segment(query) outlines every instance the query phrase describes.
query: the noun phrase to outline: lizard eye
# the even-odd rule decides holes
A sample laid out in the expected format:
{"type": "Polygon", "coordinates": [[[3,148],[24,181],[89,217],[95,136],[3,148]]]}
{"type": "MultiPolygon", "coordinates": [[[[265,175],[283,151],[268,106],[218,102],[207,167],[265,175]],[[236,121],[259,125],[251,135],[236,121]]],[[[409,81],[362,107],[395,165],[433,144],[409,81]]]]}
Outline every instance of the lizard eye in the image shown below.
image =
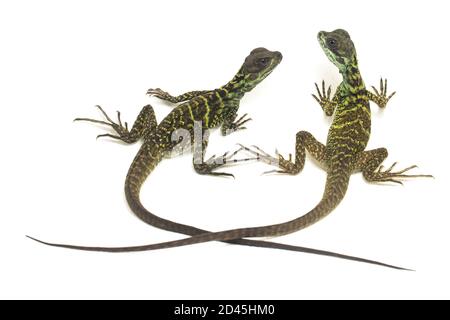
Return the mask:
{"type": "Polygon", "coordinates": [[[269,58],[261,58],[257,60],[257,64],[262,66],[266,66],[268,64],[269,60],[269,58]]]}
{"type": "Polygon", "coordinates": [[[332,38],[328,38],[326,42],[327,42],[327,45],[331,48],[336,48],[337,46],[337,42],[336,40],[332,38]]]}

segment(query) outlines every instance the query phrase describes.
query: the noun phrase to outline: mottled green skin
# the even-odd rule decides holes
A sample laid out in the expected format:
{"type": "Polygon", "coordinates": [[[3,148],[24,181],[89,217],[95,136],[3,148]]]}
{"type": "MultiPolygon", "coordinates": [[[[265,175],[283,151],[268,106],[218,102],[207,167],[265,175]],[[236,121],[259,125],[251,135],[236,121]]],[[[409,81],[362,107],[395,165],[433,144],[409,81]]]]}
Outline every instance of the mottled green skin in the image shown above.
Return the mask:
{"type": "MultiPolygon", "coordinates": [[[[331,212],[343,198],[347,189],[350,176],[355,171],[362,171],[365,178],[370,181],[385,181],[400,182],[394,178],[407,177],[418,177],[401,174],[413,167],[397,172],[391,172],[394,166],[383,172],[378,167],[387,156],[387,151],[383,148],[364,152],[369,139],[371,123],[369,99],[379,103],[380,107],[384,107],[391,96],[386,97],[386,85],[381,87],[381,94],[373,94],[366,90],[358,68],[355,48],[347,32],[339,30],[329,33],[319,32],[319,41],[325,52],[330,59],[339,69],[343,77],[343,81],[339,87],[333,99],[329,100],[330,90],[327,95],[323,88],[323,96],[319,93],[320,99],[316,98],[328,116],[336,113],[329,131],[326,145],[321,144],[309,133],[301,130],[296,137],[296,157],[295,162],[285,159],[281,156],[277,159],[269,156],[265,153],[261,154],[248,149],[270,163],[275,163],[281,169],[276,172],[291,174],[297,174],[302,170],[305,162],[305,149],[327,168],[328,174],[324,194],[318,205],[306,214],[296,219],[281,224],[252,228],[244,228],[212,233],[204,233],[190,238],[162,243],[142,246],[109,248],[101,247],[87,247],[48,243],[37,240],[42,243],[53,246],[90,251],[122,252],[151,250],[174,247],[209,241],[217,241],[232,240],[247,237],[261,237],[287,234],[304,228],[316,222],[331,212]],[[326,42],[331,38],[337,43],[336,47],[330,45],[326,42]]],[[[178,101],[178,98],[169,96],[169,101],[178,101]]],[[[169,95],[158,89],[161,96],[169,95]]],[[[135,187],[139,186],[140,180],[136,180],[135,187]]],[[[382,264],[372,261],[364,261],[371,263],[382,264]]],[[[322,254],[317,250],[313,250],[317,253],[322,254]]],[[[156,157],[161,154],[157,152],[156,157]]]]}
{"type": "Polygon", "coordinates": [[[412,166],[398,172],[391,172],[395,164],[383,172],[381,164],[387,156],[387,150],[383,148],[365,151],[370,136],[371,126],[371,116],[369,100],[374,101],[383,109],[394,93],[387,97],[387,82],[380,81],[380,92],[374,88],[375,94],[367,90],[359,70],[354,44],[346,31],[339,29],[332,32],[319,32],[318,39],[320,44],[328,58],[337,66],[343,78],[333,98],[330,100],[331,88],[326,93],[324,82],[321,93],[317,85],[318,97],[313,95],[328,116],[335,115],[330,127],[325,145],[316,140],[311,133],[304,131],[298,132],[296,136],[296,146],[295,163],[291,159],[291,154],[287,160],[281,154],[277,159],[260,150],[246,149],[259,156],[261,160],[274,164],[279,167],[278,173],[297,174],[303,170],[307,150],[328,171],[324,193],[319,203],[308,213],[294,220],[276,226],[275,232],[282,234],[299,230],[315,223],[329,214],[341,201],[344,197],[348,187],[350,177],[353,172],[361,171],[368,182],[387,182],[402,183],[397,178],[418,177],[430,177],[426,175],[408,175],[402,174],[416,166],[412,166]]]}
{"type": "MultiPolygon", "coordinates": [[[[251,119],[244,119],[246,114],[234,122],[241,97],[268,75],[279,62],[281,55],[260,48],[253,51],[235,77],[225,86],[215,90],[191,91],[175,97],[160,89],[149,89],[147,93],[172,103],[187,102],[177,107],[158,126],[152,106],[148,105],[144,107],[134,124],[130,132],[127,123],[123,126],[118,112],[118,123],[113,122],[104,111],[99,107],[108,122],[84,118],[75,119],[105,124],[111,126],[118,135],[105,134],[101,135],[121,140],[127,143],[134,143],[143,137],[144,143],[132,164],[129,170],[125,185],[125,190],[128,203],[137,216],[150,225],[166,230],[191,235],[197,235],[207,233],[207,231],[161,218],[146,210],[141,203],[139,197],[140,189],[145,179],[166,154],[175,148],[176,144],[169,138],[174,131],[181,128],[189,129],[191,137],[194,133],[193,130],[194,120],[201,121],[204,130],[214,128],[221,125],[221,131],[224,135],[236,130],[245,129],[242,125],[251,119]],[[265,56],[275,55],[275,63],[267,66],[267,73],[263,69],[259,76],[248,74],[254,71],[254,67],[248,65],[253,63],[260,55],[265,56]]],[[[383,266],[398,269],[402,268],[372,260],[321,250],[298,246],[294,246],[272,242],[242,239],[227,240],[227,243],[286,250],[322,255],[383,266]]],[[[199,149],[194,144],[194,167],[197,172],[205,174],[218,174],[210,171],[216,167],[202,161],[207,142],[205,139],[199,149]],[[200,164],[195,162],[196,158],[201,160],[200,164]]],[[[76,249],[82,249],[79,247],[46,243],[30,237],[39,242],[50,245],[76,249]]],[[[96,248],[85,248],[85,250],[96,250],[96,248]]]]}
{"type": "Polygon", "coordinates": [[[408,175],[402,174],[416,166],[412,166],[398,172],[392,172],[394,165],[384,172],[380,166],[387,156],[387,150],[383,148],[365,151],[370,136],[371,126],[371,116],[369,100],[375,101],[382,109],[395,93],[387,97],[387,82],[380,81],[381,94],[376,88],[374,94],[367,90],[359,70],[355,47],[348,33],[344,30],[339,29],[332,32],[319,32],[318,39],[320,44],[328,58],[337,66],[343,78],[333,98],[330,100],[331,92],[330,88],[325,93],[325,86],[322,82],[322,93],[317,86],[318,96],[313,95],[322,107],[325,113],[330,116],[334,114],[334,118],[329,130],[325,146],[316,140],[311,133],[304,131],[298,132],[296,136],[296,146],[295,163],[291,159],[291,154],[287,160],[280,155],[277,159],[260,150],[246,149],[259,156],[261,160],[266,161],[279,167],[278,173],[297,174],[303,170],[307,150],[328,171],[324,193],[319,203],[308,213],[296,219],[276,226],[274,232],[281,234],[289,233],[302,229],[315,223],[329,214],[341,201],[344,197],[348,187],[350,177],[353,172],[362,171],[364,178],[370,182],[390,182],[401,183],[397,178],[416,177],[424,177],[428,175],[408,175]]]}
{"type": "MultiPolygon", "coordinates": [[[[189,101],[174,109],[158,126],[153,109],[150,105],[144,107],[129,132],[127,123],[123,125],[118,111],[118,124],[111,120],[101,107],[97,106],[108,121],[102,121],[85,118],[75,119],[110,125],[118,135],[106,134],[99,135],[121,140],[127,143],[134,143],[143,137],[144,143],[129,169],[125,185],[125,190],[128,203],[137,216],[150,225],[170,231],[191,235],[196,235],[208,232],[191,226],[181,224],[158,217],[144,208],[139,199],[140,188],[148,175],[161,160],[167,152],[172,150],[176,144],[169,137],[174,130],[181,128],[187,128],[193,135],[192,131],[194,120],[200,120],[204,129],[210,129],[222,125],[222,133],[227,134],[234,130],[245,129],[241,126],[250,119],[244,120],[245,115],[234,122],[240,98],[268,75],[279,62],[282,56],[278,53],[272,53],[262,48],[254,49],[236,76],[226,85],[216,90],[208,91],[193,91],[174,97],[160,89],[149,89],[147,93],[162,99],[175,103],[189,101]],[[256,69],[259,57],[265,59],[271,56],[275,59],[261,70],[256,69]]],[[[403,269],[398,267],[371,260],[310,248],[263,241],[243,239],[233,239],[225,242],[234,244],[287,250],[329,256],[349,260],[379,265],[399,269],[403,269]]],[[[199,173],[208,174],[224,174],[222,173],[212,173],[213,169],[219,166],[202,162],[206,144],[204,139],[201,148],[194,148],[194,158],[200,158],[200,163],[194,161],[194,167],[199,173]]],[[[76,249],[81,247],[46,243],[36,239],[28,237],[39,242],[50,245],[76,249]]],[[[85,250],[95,250],[95,248],[85,248],[85,250]]]]}
{"type": "MultiPolygon", "coordinates": [[[[283,56],[278,52],[272,52],[262,48],[257,48],[251,52],[244,64],[230,82],[216,90],[193,91],[174,97],[160,89],[150,89],[146,93],[174,103],[185,102],[178,106],[158,125],[153,108],[149,104],[143,108],[129,132],[127,124],[123,126],[118,113],[118,124],[111,120],[102,108],[98,106],[106,118],[107,122],[84,118],[75,119],[110,125],[116,131],[117,135],[106,134],[100,135],[118,139],[130,144],[144,138],[144,142],[130,167],[125,184],[125,192],[127,200],[133,212],[146,223],[165,230],[191,235],[201,234],[207,231],[161,218],[148,211],[141,203],[139,196],[141,187],[148,176],[162,159],[182,142],[172,139],[172,134],[178,129],[186,129],[191,137],[194,138],[194,122],[198,121],[202,126],[202,132],[206,134],[207,130],[216,128],[220,126],[222,134],[225,135],[237,130],[246,129],[242,125],[251,119],[242,117],[235,121],[240,101],[246,92],[251,90],[269,74],[280,62],[283,56]],[[266,60],[265,65],[258,65],[261,59],[266,60]]],[[[207,144],[207,140],[204,136],[199,145],[194,145],[194,157],[193,162],[195,170],[200,174],[223,175],[229,175],[211,171],[225,164],[226,160],[233,161],[227,157],[206,163],[203,159],[207,144]]],[[[236,240],[229,243],[253,246],[297,250],[298,248],[285,245],[260,241],[244,240],[236,240]]],[[[336,255],[323,251],[323,254],[336,255]]],[[[308,252],[314,249],[304,248],[308,252]]]]}
{"type": "MultiPolygon", "coordinates": [[[[206,136],[194,143],[194,131],[195,121],[201,123],[203,133],[206,134],[207,130],[216,128],[220,126],[222,134],[225,135],[237,130],[244,129],[243,124],[250,120],[242,117],[236,121],[240,100],[246,92],[251,90],[269,74],[278,65],[282,58],[280,52],[272,52],[262,48],[254,49],[233,79],[223,87],[209,91],[192,91],[177,97],[173,97],[159,89],[150,89],[148,93],[169,101],[178,102],[188,100],[177,107],[157,126],[153,111],[150,106],[145,107],[135,123],[135,127],[144,128],[148,131],[139,130],[144,136],[144,143],[130,167],[125,184],[125,192],[127,200],[134,213],[142,220],[156,227],[170,231],[192,235],[200,234],[206,231],[182,224],[163,219],[149,212],[141,203],[139,198],[140,188],[147,177],[158,163],[179,144],[178,140],[173,141],[172,136],[175,131],[181,129],[187,130],[192,140],[194,156],[193,161],[194,168],[199,174],[222,175],[229,175],[225,173],[213,172],[213,170],[222,166],[229,158],[225,157],[222,159],[216,158],[212,161],[204,162],[204,156],[208,141],[206,136]],[[266,60],[265,65],[258,65],[260,60],[266,60]]],[[[256,246],[258,243],[237,240],[233,243],[237,243],[256,246]]],[[[122,140],[127,135],[121,134],[122,140]]],[[[134,132],[132,128],[130,135],[134,132]]]]}

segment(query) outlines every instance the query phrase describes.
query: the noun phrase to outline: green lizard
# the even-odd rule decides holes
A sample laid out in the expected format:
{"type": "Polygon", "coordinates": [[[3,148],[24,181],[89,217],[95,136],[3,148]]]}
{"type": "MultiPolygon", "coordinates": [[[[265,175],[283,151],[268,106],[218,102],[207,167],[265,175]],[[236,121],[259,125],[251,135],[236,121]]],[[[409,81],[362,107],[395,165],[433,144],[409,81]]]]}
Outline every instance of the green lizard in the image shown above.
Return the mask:
{"type": "Polygon", "coordinates": [[[120,140],[128,144],[134,143],[140,139],[144,140],[143,144],[130,167],[125,182],[125,192],[128,203],[134,213],[145,222],[153,226],[166,230],[191,235],[206,232],[202,230],[160,218],[145,209],[140,200],[140,189],[147,177],[162,159],[176,149],[183,145],[184,139],[193,144],[193,165],[196,172],[200,174],[228,176],[233,176],[228,173],[212,171],[231,161],[235,163],[240,160],[230,160],[239,150],[230,155],[225,154],[219,158],[214,156],[205,162],[204,157],[208,141],[208,129],[221,127],[221,134],[226,135],[235,131],[245,129],[243,125],[251,119],[245,114],[236,120],[241,98],[269,75],[282,60],[282,56],[280,52],[268,50],[264,48],[256,48],[250,53],[236,75],[225,85],[215,90],[193,91],[174,97],[159,89],[149,89],[147,93],[154,96],[174,102],[186,102],[178,106],[158,125],[153,108],[149,105],[145,106],[140,113],[131,130],[129,130],[126,121],[123,125],[118,111],[118,123],[114,122],[103,110],[100,106],[97,106],[103,114],[107,121],[103,121],[86,118],[76,118],[75,121],[86,121],[108,125],[113,128],[117,135],[107,134],[102,134],[96,137],[108,137],[120,140]]]}
{"type": "MultiPolygon", "coordinates": [[[[149,250],[173,247],[215,240],[232,240],[247,237],[254,237],[280,235],[290,233],[308,226],[331,212],[343,198],[351,172],[358,169],[363,170],[365,177],[373,181],[398,181],[393,178],[404,177],[416,177],[420,175],[410,176],[402,174],[413,167],[397,172],[392,172],[392,166],[388,171],[375,170],[388,154],[385,149],[363,152],[368,141],[370,129],[370,110],[368,105],[369,95],[365,88],[357,67],[356,54],[353,44],[345,31],[339,30],[329,34],[331,40],[324,40],[327,33],[323,32],[319,34],[320,41],[329,58],[338,66],[345,79],[337,93],[342,97],[333,100],[337,105],[335,118],[330,130],[327,146],[320,145],[311,135],[300,132],[297,136],[296,159],[295,163],[287,160],[280,156],[278,160],[282,173],[297,174],[303,167],[305,156],[305,148],[314,156],[323,161],[328,160],[328,176],[325,191],[323,198],[316,207],[305,215],[291,221],[275,225],[252,228],[246,228],[203,234],[186,239],[151,245],[116,248],[89,247],[44,243],[49,245],[83,250],[116,252],[149,250]],[[333,51],[328,48],[330,42],[337,46],[333,51]]],[[[374,100],[387,102],[385,92],[382,88],[382,95],[371,95],[374,100]]],[[[271,162],[278,159],[263,155],[262,158],[271,162]]],[[[331,101],[327,102],[331,106],[331,101]]]]}
{"type": "MultiPolygon", "coordinates": [[[[272,52],[262,48],[257,48],[251,52],[238,72],[232,80],[224,86],[215,90],[193,91],[174,97],[159,89],[149,89],[147,93],[174,103],[189,101],[175,108],[158,126],[153,109],[150,105],[145,105],[130,131],[126,122],[122,124],[120,111],[118,114],[118,124],[111,120],[101,107],[97,106],[107,120],[103,121],[85,118],[78,118],[74,121],[87,121],[107,125],[113,128],[117,135],[107,134],[102,134],[97,137],[109,137],[130,144],[142,139],[144,143],[134,160],[128,173],[125,184],[126,197],[130,206],[137,216],[145,222],[151,225],[165,230],[193,235],[209,232],[197,228],[163,219],[146,210],[142,205],[139,198],[140,188],[146,178],[163,157],[175,147],[180,142],[171,140],[176,130],[182,128],[187,129],[190,137],[194,140],[195,132],[195,121],[201,124],[200,131],[221,126],[224,135],[237,130],[246,129],[242,125],[251,119],[244,119],[246,115],[235,121],[240,99],[266,77],[280,62],[283,56],[278,52],[272,52]]],[[[397,268],[393,266],[379,262],[327,251],[276,243],[243,239],[226,241],[233,244],[281,249],[324,255],[345,259],[397,268]]],[[[228,161],[237,162],[237,160],[231,160],[231,156],[214,157],[205,162],[203,158],[207,142],[206,137],[199,137],[200,145],[194,148],[194,168],[199,174],[230,175],[211,171],[223,165],[228,161]]]]}

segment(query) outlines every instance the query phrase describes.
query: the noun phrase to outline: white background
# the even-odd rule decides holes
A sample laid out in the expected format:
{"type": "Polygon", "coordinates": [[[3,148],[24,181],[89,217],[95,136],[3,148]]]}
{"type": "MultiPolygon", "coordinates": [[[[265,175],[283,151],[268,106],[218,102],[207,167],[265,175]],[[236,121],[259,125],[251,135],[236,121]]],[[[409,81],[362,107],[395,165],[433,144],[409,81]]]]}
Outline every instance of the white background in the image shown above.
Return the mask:
{"type": "MultiPolygon", "coordinates": [[[[1,144],[0,298],[314,298],[450,298],[449,284],[448,135],[449,26],[445,1],[407,2],[316,1],[308,4],[295,1],[227,1],[3,1],[0,6],[1,51],[0,67],[1,144]],[[282,153],[293,152],[295,132],[307,129],[324,142],[330,121],[311,97],[315,83],[324,79],[335,88],[341,77],[320,49],[316,39],[318,30],[348,29],[357,48],[362,74],[367,85],[377,84],[380,76],[389,78],[389,89],[398,91],[384,112],[373,106],[373,126],[369,148],[386,147],[390,153],[385,165],[399,160],[399,168],[415,164],[420,166],[417,172],[433,174],[436,178],[407,181],[404,186],[367,184],[360,174],[353,175],[346,198],[330,216],[306,230],[276,240],[282,242],[338,251],[412,268],[417,272],[401,272],[380,267],[305,254],[210,243],[153,252],[118,254],[79,252],[42,246],[25,238],[26,233],[50,241],[89,245],[133,245],[177,239],[182,236],[146,226],[129,211],[122,191],[125,175],[139,145],[128,146],[108,140],[95,140],[96,135],[105,132],[105,128],[85,123],[71,123],[77,116],[101,117],[93,105],[100,104],[112,115],[119,109],[128,122],[133,122],[143,105],[151,102],[160,121],[172,107],[144,94],[149,87],[160,87],[174,94],[217,87],[229,81],[253,47],[263,46],[284,53],[282,64],[260,85],[242,100],[240,114],[248,112],[253,119],[247,130],[223,138],[216,131],[211,137],[208,155],[235,149],[237,143],[256,144],[271,152],[277,147],[282,153]]],[[[269,167],[256,163],[226,169],[236,175],[236,180],[196,175],[189,155],[161,162],[142,189],[143,204],[162,217],[212,230],[277,223],[302,215],[316,204],[322,192],[326,174],[308,158],[304,172],[297,176],[260,176],[269,167]]]]}

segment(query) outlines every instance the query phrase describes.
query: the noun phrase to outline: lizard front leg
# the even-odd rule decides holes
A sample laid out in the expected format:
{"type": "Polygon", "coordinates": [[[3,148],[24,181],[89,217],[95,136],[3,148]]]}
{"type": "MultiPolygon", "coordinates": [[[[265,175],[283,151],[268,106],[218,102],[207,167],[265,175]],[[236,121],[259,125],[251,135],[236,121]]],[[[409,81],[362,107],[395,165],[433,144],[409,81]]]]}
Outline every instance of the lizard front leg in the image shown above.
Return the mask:
{"type": "Polygon", "coordinates": [[[151,96],[154,96],[160,99],[171,102],[172,103],[177,103],[189,100],[198,96],[205,93],[210,92],[210,90],[196,91],[191,91],[177,96],[173,96],[167,92],[166,92],[159,88],[155,88],[157,89],[148,89],[147,94],[151,96]]]}
{"type": "Polygon", "coordinates": [[[356,171],[362,171],[364,178],[369,182],[391,182],[401,184],[403,183],[399,179],[405,178],[428,177],[434,177],[430,175],[415,175],[403,174],[406,172],[417,167],[416,165],[411,166],[404,169],[396,172],[392,171],[397,163],[395,162],[386,170],[382,170],[384,169],[381,163],[387,158],[388,154],[387,149],[383,148],[376,149],[362,152],[357,156],[354,167],[356,171]]]}
{"type": "Polygon", "coordinates": [[[396,93],[395,91],[388,96],[387,95],[387,79],[383,80],[381,77],[380,82],[380,91],[379,91],[373,86],[372,85],[372,89],[376,92],[374,93],[371,92],[367,90],[366,89],[369,100],[373,101],[375,103],[381,108],[385,108],[388,102],[396,93]]]}
{"type": "Polygon", "coordinates": [[[322,91],[320,91],[318,86],[316,82],[315,85],[317,92],[317,96],[314,94],[312,94],[313,98],[318,102],[327,116],[332,116],[337,105],[338,105],[340,96],[339,94],[341,85],[339,85],[332,99],[331,96],[331,85],[329,86],[327,90],[325,90],[325,83],[326,82],[322,81],[322,91]]]}
{"type": "Polygon", "coordinates": [[[112,127],[117,134],[118,135],[106,134],[101,134],[96,137],[108,137],[120,140],[126,143],[131,144],[137,141],[141,138],[151,135],[155,131],[157,126],[157,122],[154,111],[153,107],[149,105],[144,106],[133,125],[131,131],[128,130],[128,125],[126,121],[123,126],[121,119],[119,110],[117,111],[118,121],[117,123],[112,120],[101,107],[97,105],[96,107],[100,110],[106,119],[106,121],[97,120],[88,118],[77,118],[73,121],[85,121],[108,125],[112,127]]]}
{"type": "Polygon", "coordinates": [[[224,119],[222,123],[221,130],[221,134],[224,136],[228,135],[236,131],[243,130],[247,128],[243,125],[248,122],[252,120],[252,118],[248,118],[248,114],[246,113],[240,117],[236,120],[237,116],[237,111],[240,105],[236,105],[232,107],[226,110],[229,110],[223,115],[224,119]]]}
{"type": "Polygon", "coordinates": [[[305,163],[306,151],[307,151],[321,164],[326,167],[326,146],[316,140],[312,134],[306,131],[301,131],[296,134],[296,144],[295,163],[292,159],[292,154],[288,154],[290,158],[286,159],[281,155],[277,153],[275,157],[268,154],[258,147],[253,146],[254,149],[242,146],[246,150],[256,156],[258,160],[263,161],[271,165],[276,165],[279,169],[266,172],[267,173],[273,173],[271,172],[295,175],[302,171],[305,163]]]}

